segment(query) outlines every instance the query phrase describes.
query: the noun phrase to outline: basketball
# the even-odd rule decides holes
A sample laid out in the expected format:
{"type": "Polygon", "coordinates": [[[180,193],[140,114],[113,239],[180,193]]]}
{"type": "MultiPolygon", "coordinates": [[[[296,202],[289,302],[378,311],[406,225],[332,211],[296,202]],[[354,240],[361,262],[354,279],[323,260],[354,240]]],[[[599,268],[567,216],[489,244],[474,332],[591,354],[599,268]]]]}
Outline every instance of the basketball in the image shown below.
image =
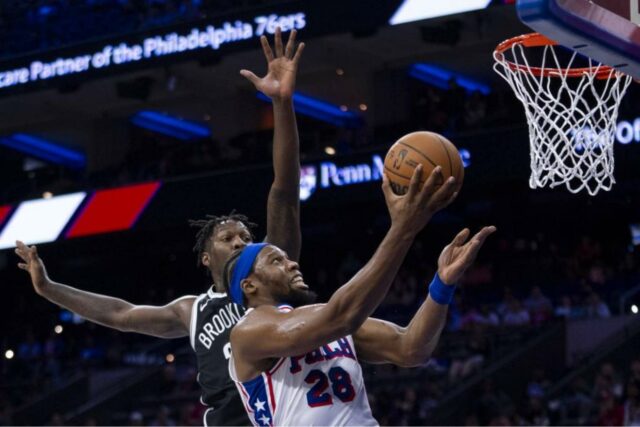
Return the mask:
{"type": "Polygon", "coordinates": [[[433,170],[437,166],[441,166],[444,179],[454,176],[457,181],[458,190],[461,186],[464,176],[464,169],[461,157],[454,144],[444,137],[434,132],[422,131],[410,133],[402,137],[392,145],[387,154],[384,163],[384,168],[394,192],[400,195],[406,193],[414,170],[418,164],[423,164],[423,171],[421,179],[421,186],[426,181],[433,170]]]}

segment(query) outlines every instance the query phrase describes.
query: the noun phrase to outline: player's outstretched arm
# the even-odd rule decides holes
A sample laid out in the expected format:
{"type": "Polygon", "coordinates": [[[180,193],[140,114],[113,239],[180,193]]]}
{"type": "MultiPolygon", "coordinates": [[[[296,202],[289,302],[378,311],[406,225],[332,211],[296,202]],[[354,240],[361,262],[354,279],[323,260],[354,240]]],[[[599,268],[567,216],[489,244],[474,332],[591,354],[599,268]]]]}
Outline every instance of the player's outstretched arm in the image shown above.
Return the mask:
{"type": "Polygon", "coordinates": [[[268,69],[266,76],[260,78],[250,71],[241,69],[241,74],[253,83],[256,88],[272,100],[274,115],[273,157],[274,179],[268,198],[267,213],[267,241],[286,251],[293,260],[299,260],[301,242],[299,196],[300,169],[299,138],[293,104],[293,98],[299,61],[305,44],[295,45],[296,30],[292,30],[286,46],[283,46],[281,30],[277,27],[274,42],[275,54],[272,50],[266,37],[262,36],[260,40],[267,61],[268,69]]]}
{"type": "Polygon", "coordinates": [[[406,196],[394,195],[385,175],[383,189],[392,221],[391,228],[371,259],[351,280],[336,291],[327,304],[303,307],[287,313],[280,313],[274,307],[260,306],[236,326],[231,336],[233,350],[243,361],[254,362],[269,358],[303,354],[326,343],[355,332],[382,301],[416,235],[436,212],[449,204],[455,197],[455,179],[451,178],[438,189],[436,183],[443,181],[441,168],[436,168],[420,190],[419,185],[422,169],[420,165],[414,173],[406,196]]]}
{"type": "MultiPolygon", "coordinates": [[[[426,362],[437,345],[440,334],[445,324],[448,306],[437,302],[429,295],[419,309],[407,327],[401,327],[393,323],[377,319],[369,318],[354,335],[354,339],[359,359],[371,363],[390,363],[404,367],[412,367],[420,365],[426,362]]],[[[461,231],[450,244],[445,247],[438,260],[438,275],[444,286],[454,286],[468,267],[473,263],[486,238],[495,231],[495,226],[485,227],[467,242],[470,233],[468,229],[461,231]]]]}
{"type": "Polygon", "coordinates": [[[50,301],[75,313],[95,323],[125,332],[135,332],[163,338],[175,338],[188,336],[191,310],[195,297],[189,296],[178,299],[162,307],[152,306],[138,306],[117,298],[84,291],[62,284],[54,282],[49,278],[44,263],[38,255],[36,246],[29,247],[18,240],[15,252],[22,260],[17,267],[29,272],[35,292],[50,301]]]}

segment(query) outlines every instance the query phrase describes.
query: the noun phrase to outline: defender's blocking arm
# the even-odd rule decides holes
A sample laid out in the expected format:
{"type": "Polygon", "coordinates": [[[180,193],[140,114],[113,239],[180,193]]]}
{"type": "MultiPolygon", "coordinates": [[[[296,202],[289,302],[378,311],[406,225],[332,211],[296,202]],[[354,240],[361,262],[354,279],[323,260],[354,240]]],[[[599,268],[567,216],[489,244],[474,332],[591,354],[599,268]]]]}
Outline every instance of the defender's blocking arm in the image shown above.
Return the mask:
{"type": "Polygon", "coordinates": [[[265,36],[260,39],[268,66],[268,73],[261,79],[249,70],[241,70],[241,74],[253,83],[256,88],[272,100],[274,116],[273,157],[274,181],[269,192],[267,208],[267,236],[265,240],[285,250],[293,260],[298,260],[301,245],[299,193],[300,170],[299,139],[293,103],[297,71],[304,44],[295,45],[296,31],[292,30],[287,45],[283,48],[281,30],[277,27],[274,42],[275,56],[265,36]]]}
{"type": "Polygon", "coordinates": [[[186,296],[178,299],[164,306],[135,305],[121,299],[80,290],[66,285],[54,282],[49,278],[42,260],[38,255],[37,248],[33,246],[29,247],[19,240],[15,251],[22,261],[17,266],[30,274],[34,290],[40,295],[48,300],[81,316],[95,323],[125,332],[135,332],[163,338],[175,338],[187,336],[189,332],[191,309],[195,300],[195,296],[186,296]]]}

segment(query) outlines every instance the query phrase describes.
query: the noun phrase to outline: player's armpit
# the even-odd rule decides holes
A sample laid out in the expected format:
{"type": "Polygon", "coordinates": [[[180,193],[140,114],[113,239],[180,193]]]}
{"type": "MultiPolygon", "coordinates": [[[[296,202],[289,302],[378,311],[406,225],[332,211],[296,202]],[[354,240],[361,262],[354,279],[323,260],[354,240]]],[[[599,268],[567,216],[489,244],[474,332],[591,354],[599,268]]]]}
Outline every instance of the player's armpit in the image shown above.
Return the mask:
{"type": "Polygon", "coordinates": [[[390,322],[369,317],[353,336],[357,355],[359,360],[369,363],[376,364],[388,363],[403,367],[412,367],[417,366],[423,363],[423,358],[418,355],[413,355],[404,343],[404,338],[406,335],[406,328],[400,326],[390,322]]]}
{"type": "Polygon", "coordinates": [[[122,317],[121,322],[123,326],[122,331],[141,333],[162,338],[177,338],[184,337],[189,335],[189,330],[191,311],[196,296],[186,296],[175,300],[164,306],[155,306],[137,305],[122,313],[122,317]]]}

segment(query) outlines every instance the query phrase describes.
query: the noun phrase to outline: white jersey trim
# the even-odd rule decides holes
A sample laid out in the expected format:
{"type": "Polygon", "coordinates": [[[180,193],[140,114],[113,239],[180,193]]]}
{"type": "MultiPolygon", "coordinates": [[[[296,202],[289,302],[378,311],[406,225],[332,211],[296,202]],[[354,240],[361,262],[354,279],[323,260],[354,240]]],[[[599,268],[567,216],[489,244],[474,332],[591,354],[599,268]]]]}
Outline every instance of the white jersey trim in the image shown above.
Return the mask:
{"type": "Polygon", "coordinates": [[[203,425],[206,427],[208,427],[207,420],[207,416],[208,412],[213,410],[213,408],[208,408],[203,415],[203,425]]]}
{"type": "Polygon", "coordinates": [[[227,294],[225,293],[215,292],[214,293],[213,288],[209,288],[208,292],[207,290],[207,295],[211,298],[222,298],[227,296],[227,294]]]}
{"type": "Polygon", "coordinates": [[[191,346],[195,352],[195,332],[197,320],[197,313],[199,302],[207,296],[207,294],[202,294],[197,297],[192,306],[190,324],[189,333],[191,346]]]}

